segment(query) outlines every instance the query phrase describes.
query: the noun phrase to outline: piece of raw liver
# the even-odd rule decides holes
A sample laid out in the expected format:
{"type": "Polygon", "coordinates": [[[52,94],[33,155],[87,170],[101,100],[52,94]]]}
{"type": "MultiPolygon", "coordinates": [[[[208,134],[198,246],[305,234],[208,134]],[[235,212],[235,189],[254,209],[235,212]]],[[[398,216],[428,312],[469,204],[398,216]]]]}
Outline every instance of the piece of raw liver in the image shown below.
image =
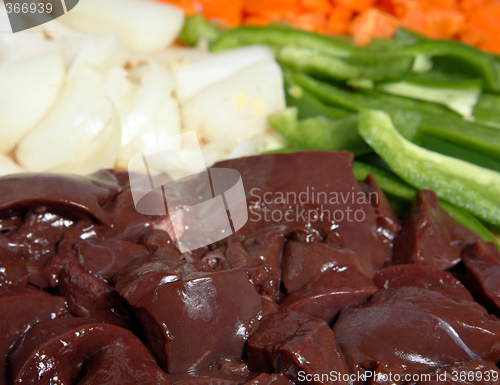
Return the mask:
{"type": "Polygon", "coordinates": [[[48,173],[44,174],[18,174],[0,178],[0,211],[18,212],[23,213],[39,207],[46,207],[49,212],[56,213],[72,219],[78,219],[89,216],[103,223],[109,223],[110,218],[103,208],[108,203],[116,196],[121,189],[115,176],[110,171],[101,171],[86,177],[67,174],[48,173]]]}
{"type": "Polygon", "coordinates": [[[331,231],[336,230],[343,242],[345,247],[357,253],[366,272],[370,277],[389,260],[390,255],[377,237],[377,216],[374,209],[367,201],[356,180],[352,171],[352,155],[347,152],[299,152],[291,154],[273,154],[235,159],[217,163],[214,167],[235,169],[241,174],[249,209],[249,221],[238,233],[247,236],[263,228],[279,225],[284,225],[291,229],[299,225],[306,225],[318,231],[322,237],[326,237],[331,231]]]}
{"type": "Polygon", "coordinates": [[[288,310],[282,310],[263,319],[255,333],[249,337],[247,348],[247,363],[250,369],[256,372],[281,373],[289,380],[299,384],[315,384],[332,383],[343,384],[343,382],[324,382],[313,379],[314,375],[328,374],[332,371],[344,374],[348,372],[343,355],[328,324],[323,321],[304,314],[288,310]],[[300,372],[307,378],[302,379],[300,372]]]}
{"type": "Polygon", "coordinates": [[[0,385],[7,385],[6,372],[6,361],[7,355],[11,347],[23,333],[37,323],[60,317],[64,317],[69,315],[63,298],[54,296],[30,286],[25,285],[23,286],[6,286],[0,287],[0,329],[2,336],[0,339],[0,385]]]}
{"type": "Polygon", "coordinates": [[[84,367],[83,384],[102,384],[115,385],[144,383],[158,385],[168,385],[168,381],[164,374],[151,357],[147,349],[142,343],[132,332],[110,324],[99,323],[94,320],[85,318],[66,318],[68,319],[53,320],[38,324],[32,328],[17,342],[8,357],[13,383],[45,385],[60,384],[75,384],[84,367]],[[108,382],[99,382],[104,379],[108,382]]]}
{"type": "Polygon", "coordinates": [[[344,354],[350,371],[354,373],[373,369],[379,365],[385,367],[387,371],[394,373],[416,373],[430,371],[435,368],[459,362],[484,359],[496,363],[500,358],[500,323],[495,317],[488,314],[484,308],[474,302],[466,301],[457,302],[437,292],[411,287],[405,288],[382,290],[374,294],[371,300],[365,304],[344,309],[341,313],[333,329],[344,354]]]}
{"type": "Polygon", "coordinates": [[[315,242],[304,243],[292,240],[287,242],[283,251],[282,270],[282,281],[288,293],[298,290],[310,281],[324,272],[328,270],[344,270],[350,267],[356,268],[361,267],[357,254],[348,249],[342,249],[330,246],[328,244],[315,242]]]}
{"type": "Polygon", "coordinates": [[[91,274],[83,268],[72,254],[66,250],[72,245],[69,242],[61,247],[60,254],[53,258],[51,265],[54,273],[54,283],[57,287],[60,295],[66,299],[71,314],[75,316],[93,318],[123,327],[128,328],[133,326],[133,316],[126,303],[119,295],[109,283],[91,274]]]}
{"type": "Polygon", "coordinates": [[[395,213],[382,190],[381,190],[376,182],[374,177],[370,174],[364,181],[360,183],[360,187],[367,197],[368,201],[374,208],[377,215],[377,233],[380,240],[385,246],[388,253],[391,254],[394,240],[401,229],[398,219],[395,213]]]}
{"type": "Polygon", "coordinates": [[[449,269],[459,262],[462,249],[466,246],[475,242],[478,238],[477,234],[461,225],[440,207],[438,198],[435,193],[429,190],[422,190],[417,195],[411,209],[404,222],[401,232],[395,239],[393,248],[392,263],[397,264],[411,263],[428,265],[443,270],[449,269]]]}
{"type": "Polygon", "coordinates": [[[159,363],[168,373],[179,373],[204,369],[217,359],[242,359],[245,343],[262,308],[261,298],[248,278],[247,274],[241,268],[207,273],[198,272],[187,275],[183,279],[161,285],[145,294],[133,305],[144,332],[159,363]]]}
{"type": "Polygon", "coordinates": [[[147,349],[137,337],[128,335],[118,338],[113,344],[104,347],[100,349],[86,361],[82,379],[78,381],[78,385],[136,385],[140,384],[155,385],[170,385],[167,376],[150,356],[147,349]]]}
{"type": "Polygon", "coordinates": [[[7,249],[0,247],[0,286],[7,285],[28,285],[28,271],[26,267],[26,263],[24,259],[7,249]]]}
{"type": "Polygon", "coordinates": [[[304,313],[316,318],[322,319],[328,323],[332,322],[336,315],[345,307],[362,303],[374,293],[377,289],[371,280],[354,267],[339,271],[332,269],[326,271],[307,283],[306,285],[291,293],[280,302],[280,306],[296,311],[304,313]]]}
{"type": "Polygon", "coordinates": [[[489,307],[493,306],[500,311],[500,256],[495,244],[479,241],[474,244],[466,248],[462,254],[462,259],[466,269],[465,279],[465,283],[476,299],[485,306],[489,307]]]}
{"type": "Polygon", "coordinates": [[[379,289],[395,289],[403,287],[417,287],[438,292],[449,298],[459,301],[474,301],[469,291],[465,288],[461,282],[449,273],[437,269],[430,266],[410,264],[392,266],[381,269],[374,278],[373,281],[379,289]]]}
{"type": "Polygon", "coordinates": [[[74,246],[74,249],[78,262],[86,269],[95,275],[109,281],[126,265],[133,259],[142,255],[149,254],[146,248],[135,243],[121,240],[107,239],[88,239],[77,242],[74,246]]]}

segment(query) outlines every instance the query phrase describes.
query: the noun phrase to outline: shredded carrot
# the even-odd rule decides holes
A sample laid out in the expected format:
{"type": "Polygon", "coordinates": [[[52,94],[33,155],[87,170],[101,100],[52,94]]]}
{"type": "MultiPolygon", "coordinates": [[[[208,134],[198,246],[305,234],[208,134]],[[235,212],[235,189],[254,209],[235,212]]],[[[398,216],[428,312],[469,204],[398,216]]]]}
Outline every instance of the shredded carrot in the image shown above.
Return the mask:
{"type": "Polygon", "coordinates": [[[433,38],[456,39],[484,50],[498,53],[500,49],[500,0],[158,0],[169,2],[183,9],[188,16],[200,12],[208,19],[216,21],[228,27],[234,27],[238,25],[266,25],[276,22],[284,22],[301,29],[332,35],[352,35],[356,44],[367,45],[373,38],[390,37],[400,25],[433,38]]]}

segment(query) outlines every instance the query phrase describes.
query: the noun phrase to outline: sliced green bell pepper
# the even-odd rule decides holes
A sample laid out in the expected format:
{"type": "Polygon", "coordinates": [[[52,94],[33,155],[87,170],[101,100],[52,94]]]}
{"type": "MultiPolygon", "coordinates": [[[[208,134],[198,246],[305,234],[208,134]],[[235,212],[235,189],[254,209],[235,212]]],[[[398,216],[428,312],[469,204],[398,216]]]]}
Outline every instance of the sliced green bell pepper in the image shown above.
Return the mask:
{"type": "Polygon", "coordinates": [[[356,155],[371,152],[370,148],[359,135],[357,131],[357,115],[353,115],[341,120],[332,120],[324,116],[318,116],[298,121],[298,109],[295,107],[291,107],[283,111],[278,112],[269,116],[269,124],[284,137],[292,146],[298,150],[325,150],[338,151],[345,150],[353,152],[356,155]]]}
{"type": "Polygon", "coordinates": [[[360,135],[391,168],[397,175],[414,187],[420,189],[431,189],[442,199],[474,214],[481,219],[496,226],[500,226],[500,173],[474,165],[470,163],[430,151],[416,145],[405,139],[395,128],[388,114],[379,110],[362,110],[360,113],[358,130],[360,135]]]}
{"type": "Polygon", "coordinates": [[[393,57],[384,56],[376,53],[343,58],[336,57],[314,50],[294,45],[286,45],[277,50],[276,58],[281,63],[291,68],[296,71],[302,71],[314,75],[324,76],[336,80],[363,79],[369,79],[375,81],[384,81],[399,80],[405,77],[412,68],[414,58],[409,56],[393,57]]]}

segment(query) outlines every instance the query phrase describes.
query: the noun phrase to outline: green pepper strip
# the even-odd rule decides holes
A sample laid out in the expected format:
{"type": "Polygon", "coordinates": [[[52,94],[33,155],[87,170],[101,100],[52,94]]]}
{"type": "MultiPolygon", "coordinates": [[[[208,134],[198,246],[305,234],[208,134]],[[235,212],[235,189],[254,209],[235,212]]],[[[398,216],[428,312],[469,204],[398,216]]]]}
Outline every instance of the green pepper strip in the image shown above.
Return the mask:
{"type": "Polygon", "coordinates": [[[294,45],[286,45],[277,50],[277,60],[281,63],[297,71],[301,71],[315,75],[324,76],[335,80],[364,79],[370,79],[374,81],[382,81],[401,80],[409,73],[412,68],[414,59],[410,56],[392,57],[382,56],[378,53],[371,53],[361,56],[342,58],[335,57],[324,53],[294,45]]]}
{"type": "Polygon", "coordinates": [[[297,107],[292,107],[282,111],[278,112],[269,116],[269,122],[272,127],[281,134],[291,145],[297,149],[306,150],[327,150],[336,151],[347,150],[352,152],[356,155],[372,152],[370,148],[359,135],[357,131],[358,119],[356,114],[340,120],[332,120],[322,115],[298,121],[298,111],[297,107]]]}
{"type": "Polygon", "coordinates": [[[483,93],[480,98],[473,112],[473,115],[478,123],[497,128],[500,128],[500,95],[496,94],[488,93],[483,93]]]}
{"type": "Polygon", "coordinates": [[[299,119],[304,119],[317,116],[322,115],[332,119],[342,119],[352,115],[352,112],[344,109],[332,106],[328,106],[298,85],[293,79],[290,72],[285,67],[284,72],[285,94],[288,107],[296,106],[299,110],[299,119]]]}
{"type": "Polygon", "coordinates": [[[425,134],[421,138],[418,144],[422,147],[432,151],[466,161],[477,165],[483,167],[500,172],[500,162],[493,158],[465,147],[457,145],[448,141],[425,134]]]}
{"type": "Polygon", "coordinates": [[[215,41],[222,33],[223,29],[214,23],[205,20],[201,14],[198,14],[193,16],[187,17],[183,28],[180,35],[180,39],[187,44],[192,46],[196,45],[201,37],[205,37],[209,42],[215,41]]]}
{"type": "Polygon", "coordinates": [[[263,44],[280,47],[287,45],[294,45],[303,47],[323,53],[338,57],[347,57],[359,53],[366,53],[365,49],[359,48],[341,39],[337,39],[301,30],[285,27],[276,26],[258,27],[247,26],[232,29],[225,32],[215,41],[210,46],[210,51],[215,52],[237,47],[244,45],[263,44]]]}
{"type": "MultiPolygon", "coordinates": [[[[390,196],[398,198],[408,202],[414,199],[418,191],[406,183],[395,175],[371,165],[355,161],[353,164],[353,171],[357,180],[361,182],[370,174],[372,175],[383,192],[390,196]]],[[[493,234],[475,217],[467,212],[440,199],[440,206],[452,217],[458,222],[464,226],[475,232],[485,241],[494,242],[500,250],[500,245],[493,234]]]]}
{"type": "Polygon", "coordinates": [[[440,198],[472,213],[484,221],[500,227],[500,173],[424,149],[412,143],[399,134],[393,125],[388,114],[383,111],[369,110],[362,110],[359,119],[359,133],[363,138],[373,149],[391,168],[401,178],[416,188],[433,190],[440,198]]]}
{"type": "Polygon", "coordinates": [[[382,109],[389,113],[395,124],[404,136],[411,141],[417,141],[420,134],[425,133],[489,155],[500,160],[500,131],[494,128],[465,121],[458,115],[450,111],[446,107],[422,101],[380,93],[375,91],[365,90],[354,93],[319,81],[307,75],[295,73],[292,77],[294,81],[306,90],[325,102],[334,104],[353,111],[358,111],[364,108],[373,109],[382,109]]]}
{"type": "Polygon", "coordinates": [[[490,89],[496,91],[500,91],[500,65],[491,54],[486,53],[479,50],[456,41],[442,40],[432,40],[426,39],[411,46],[402,48],[390,53],[396,55],[414,55],[423,54],[431,56],[447,57],[453,60],[457,60],[463,63],[456,63],[457,65],[470,66],[480,74],[485,82],[485,86],[490,89]]]}

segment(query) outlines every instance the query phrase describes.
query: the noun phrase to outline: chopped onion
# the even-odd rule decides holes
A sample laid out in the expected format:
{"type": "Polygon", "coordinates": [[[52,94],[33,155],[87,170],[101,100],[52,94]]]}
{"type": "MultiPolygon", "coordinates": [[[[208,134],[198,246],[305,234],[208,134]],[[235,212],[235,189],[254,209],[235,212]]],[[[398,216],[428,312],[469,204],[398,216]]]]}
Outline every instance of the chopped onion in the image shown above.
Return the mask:
{"type": "Polygon", "coordinates": [[[234,49],[211,55],[204,59],[192,61],[192,64],[178,68],[175,74],[177,84],[176,93],[181,104],[185,102],[201,91],[227,78],[248,67],[265,60],[274,60],[274,56],[272,52],[268,47],[256,45],[234,49]]]}
{"type": "Polygon", "coordinates": [[[267,115],[285,109],[285,100],[282,74],[281,69],[274,60],[265,60],[236,73],[229,78],[200,92],[181,106],[183,126],[184,131],[196,130],[197,134],[205,141],[210,142],[227,136],[239,140],[247,139],[264,133],[267,127],[267,115]]]}
{"type": "Polygon", "coordinates": [[[154,62],[150,62],[146,65],[138,68],[132,75],[138,78],[140,85],[128,106],[120,111],[122,126],[121,150],[118,162],[119,167],[126,167],[131,157],[144,148],[150,147],[162,139],[179,134],[181,130],[179,107],[172,95],[174,88],[174,80],[169,72],[154,62]]]}
{"type": "MultiPolygon", "coordinates": [[[[116,91],[111,95],[106,95],[106,76],[89,70],[81,70],[65,87],[57,101],[55,106],[41,122],[21,142],[15,152],[18,162],[29,171],[35,172],[61,169],[65,168],[75,160],[87,158],[93,153],[99,153],[99,148],[103,152],[101,139],[104,137],[116,139],[116,134],[106,130],[114,118],[113,106],[111,102],[117,102],[123,95],[116,91]]],[[[97,161],[103,167],[110,166],[110,161],[106,155],[97,161]]],[[[111,149],[109,156],[115,158],[112,163],[116,160],[116,156],[111,149]]],[[[113,121],[113,128],[117,123],[113,121]]],[[[80,167],[85,168],[86,164],[80,167]]]]}
{"type": "Polygon", "coordinates": [[[175,135],[178,135],[181,131],[180,117],[179,108],[176,100],[170,96],[164,96],[162,106],[134,139],[129,144],[122,148],[119,155],[118,164],[119,167],[126,168],[130,160],[134,155],[143,150],[150,147],[156,143],[162,142],[175,135]]]}
{"type": "Polygon", "coordinates": [[[77,56],[72,62],[70,69],[68,70],[67,79],[71,79],[79,70],[85,69],[89,69],[101,72],[106,72],[115,67],[120,67],[127,63],[131,57],[130,53],[121,42],[119,38],[115,35],[108,35],[103,37],[89,37],[77,56]]]}
{"type": "Polygon", "coordinates": [[[56,20],[51,21],[42,25],[32,28],[26,31],[22,31],[17,33],[13,33],[10,24],[6,8],[4,2],[0,0],[0,64],[5,64],[16,61],[20,59],[35,55],[49,51],[56,51],[59,47],[59,42],[61,38],[71,31],[56,20]]]}
{"type": "Polygon", "coordinates": [[[195,62],[200,60],[205,59],[211,56],[207,51],[195,48],[187,47],[174,47],[158,54],[154,56],[154,60],[159,63],[165,66],[174,73],[180,69],[188,66],[195,62]]]}
{"type": "Polygon", "coordinates": [[[162,50],[171,44],[178,37],[184,22],[184,14],[182,10],[169,4],[150,0],[83,0],[75,8],[60,18],[62,22],[80,31],[101,35],[116,33],[127,47],[137,52],[154,52],[162,50]]]}
{"type": "Polygon", "coordinates": [[[32,129],[39,120],[44,116],[56,99],[63,85],[65,74],[64,62],[59,54],[52,52],[29,57],[0,67],[0,124],[0,153],[9,153],[23,136],[32,129]]]}
{"type": "Polygon", "coordinates": [[[206,166],[210,167],[217,162],[226,159],[231,152],[238,146],[238,142],[236,139],[227,137],[228,138],[221,138],[217,140],[211,142],[202,147],[201,149],[206,166]]]}
{"type": "Polygon", "coordinates": [[[72,159],[65,163],[57,166],[49,171],[54,172],[60,172],[87,175],[95,172],[101,169],[114,168],[120,148],[120,120],[118,115],[111,104],[109,105],[113,111],[111,119],[105,125],[102,131],[89,142],[88,144],[77,150],[72,159]]]}

